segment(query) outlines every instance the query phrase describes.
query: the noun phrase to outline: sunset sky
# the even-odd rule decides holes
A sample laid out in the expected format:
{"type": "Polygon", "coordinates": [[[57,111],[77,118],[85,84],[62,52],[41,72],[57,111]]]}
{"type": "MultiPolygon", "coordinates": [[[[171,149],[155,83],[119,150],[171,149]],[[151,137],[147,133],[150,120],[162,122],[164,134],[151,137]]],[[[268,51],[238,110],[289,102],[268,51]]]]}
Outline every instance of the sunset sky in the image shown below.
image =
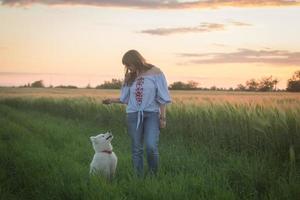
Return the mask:
{"type": "Polygon", "coordinates": [[[258,79],[272,75],[279,79],[279,88],[285,88],[287,79],[291,77],[295,71],[300,70],[300,0],[202,0],[198,1],[188,0],[184,1],[174,0],[164,1],[150,0],[0,0],[0,86],[22,85],[38,80],[43,79],[46,85],[75,85],[83,87],[89,83],[95,86],[113,78],[123,78],[124,68],[121,62],[122,56],[127,50],[136,49],[151,63],[159,67],[166,75],[168,82],[193,80],[199,82],[201,87],[233,87],[252,78],[258,79]]]}

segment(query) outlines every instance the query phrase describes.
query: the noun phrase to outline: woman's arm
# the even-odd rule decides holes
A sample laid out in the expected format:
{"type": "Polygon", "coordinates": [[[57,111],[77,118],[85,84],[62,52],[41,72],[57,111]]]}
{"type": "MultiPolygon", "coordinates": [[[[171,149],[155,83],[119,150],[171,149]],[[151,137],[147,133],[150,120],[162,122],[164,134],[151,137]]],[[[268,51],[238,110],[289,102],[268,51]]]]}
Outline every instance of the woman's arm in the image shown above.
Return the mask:
{"type": "Polygon", "coordinates": [[[118,103],[122,103],[119,98],[108,98],[106,99],[105,99],[101,102],[104,104],[118,103]]]}
{"type": "Polygon", "coordinates": [[[160,128],[165,128],[166,126],[166,104],[160,104],[160,128]]]}
{"type": "Polygon", "coordinates": [[[122,103],[119,98],[111,98],[110,101],[111,99],[111,103],[122,103]]]}

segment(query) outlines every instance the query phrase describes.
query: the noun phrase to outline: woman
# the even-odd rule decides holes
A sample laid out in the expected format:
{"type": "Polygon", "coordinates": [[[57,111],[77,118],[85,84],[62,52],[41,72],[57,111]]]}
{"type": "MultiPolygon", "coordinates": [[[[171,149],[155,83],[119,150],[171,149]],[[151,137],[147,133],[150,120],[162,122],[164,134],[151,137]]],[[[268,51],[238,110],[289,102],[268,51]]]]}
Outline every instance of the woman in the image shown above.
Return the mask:
{"type": "Polygon", "coordinates": [[[128,132],[131,138],[132,144],[132,159],[135,172],[138,176],[143,176],[143,144],[145,140],[146,147],[148,166],[150,173],[156,174],[158,169],[158,160],[159,158],[158,147],[160,128],[166,128],[166,104],[171,102],[166,80],[164,75],[160,69],[153,65],[146,62],[146,61],[138,51],[134,50],[130,50],[124,54],[122,62],[126,70],[124,83],[121,90],[120,98],[106,99],[102,102],[106,104],[115,103],[122,103],[127,104],[127,109],[126,107],[128,132]]]}

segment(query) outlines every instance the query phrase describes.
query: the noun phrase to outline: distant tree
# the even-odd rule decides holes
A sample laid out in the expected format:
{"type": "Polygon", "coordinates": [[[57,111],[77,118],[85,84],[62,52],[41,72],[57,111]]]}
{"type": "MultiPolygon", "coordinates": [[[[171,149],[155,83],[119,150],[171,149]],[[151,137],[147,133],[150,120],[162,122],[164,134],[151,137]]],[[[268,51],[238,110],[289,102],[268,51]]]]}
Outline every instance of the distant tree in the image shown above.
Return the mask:
{"type": "Polygon", "coordinates": [[[257,80],[253,79],[253,78],[247,81],[246,81],[245,85],[241,84],[239,84],[235,90],[242,91],[272,91],[277,90],[276,85],[277,85],[279,81],[277,78],[273,78],[273,76],[268,76],[270,77],[264,77],[260,79],[262,80],[257,80]]]}
{"type": "Polygon", "coordinates": [[[250,91],[256,91],[258,88],[259,84],[255,79],[251,79],[247,81],[246,82],[246,89],[250,91]]]}
{"type": "Polygon", "coordinates": [[[245,86],[242,84],[238,84],[235,90],[240,91],[245,91],[246,90],[246,86],[245,86]]]}
{"type": "Polygon", "coordinates": [[[214,90],[213,91],[217,90],[217,87],[216,86],[212,86],[211,88],[210,86],[210,90],[214,90]]]}
{"type": "Polygon", "coordinates": [[[87,84],[86,89],[92,89],[91,85],[90,84],[89,82],[88,85],[87,84]]]}
{"type": "Polygon", "coordinates": [[[287,88],[286,90],[292,92],[300,92],[300,70],[295,72],[294,73],[292,77],[293,78],[288,79],[287,88]]]}
{"type": "Polygon", "coordinates": [[[30,87],[30,83],[27,83],[27,84],[19,86],[19,88],[23,88],[30,87]]]}
{"type": "Polygon", "coordinates": [[[45,87],[43,81],[44,80],[38,80],[40,81],[36,81],[31,84],[31,87],[38,88],[44,88],[45,87]]]}
{"type": "Polygon", "coordinates": [[[193,89],[197,89],[197,88],[199,84],[198,82],[191,80],[189,82],[188,80],[187,86],[188,84],[188,88],[193,89]]]}
{"type": "Polygon", "coordinates": [[[271,76],[269,77],[263,77],[260,81],[258,87],[258,91],[272,91],[274,90],[275,82],[276,84],[278,83],[278,79],[274,78],[271,76]]]}
{"type": "Polygon", "coordinates": [[[277,85],[279,82],[279,80],[275,78],[273,81],[274,85],[274,90],[277,91],[277,85]]]}
{"type": "Polygon", "coordinates": [[[176,81],[178,82],[173,82],[173,83],[169,85],[169,89],[174,90],[193,90],[197,89],[197,87],[199,83],[198,83],[194,81],[188,81],[188,83],[180,82],[182,81],[176,81]]]}
{"type": "Polygon", "coordinates": [[[122,87],[123,81],[124,80],[115,79],[110,80],[112,81],[105,81],[103,84],[96,86],[96,89],[120,89],[122,87]]]}
{"type": "Polygon", "coordinates": [[[179,81],[175,82],[173,82],[173,83],[169,85],[169,89],[174,90],[183,90],[187,89],[187,85],[183,82],[179,81]]]}

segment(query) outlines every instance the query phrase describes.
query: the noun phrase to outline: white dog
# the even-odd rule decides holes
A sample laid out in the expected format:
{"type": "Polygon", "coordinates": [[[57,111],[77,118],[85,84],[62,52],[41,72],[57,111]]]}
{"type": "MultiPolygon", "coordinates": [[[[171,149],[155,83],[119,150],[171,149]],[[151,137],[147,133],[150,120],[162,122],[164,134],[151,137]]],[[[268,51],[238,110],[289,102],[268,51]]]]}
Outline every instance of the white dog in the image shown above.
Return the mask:
{"type": "Polygon", "coordinates": [[[104,134],[98,134],[100,135],[90,137],[95,153],[92,161],[90,165],[90,174],[97,174],[99,173],[107,178],[111,180],[114,176],[117,164],[117,157],[113,151],[112,150],[113,148],[111,144],[111,140],[113,139],[113,136],[111,132],[108,132],[104,134]]]}

